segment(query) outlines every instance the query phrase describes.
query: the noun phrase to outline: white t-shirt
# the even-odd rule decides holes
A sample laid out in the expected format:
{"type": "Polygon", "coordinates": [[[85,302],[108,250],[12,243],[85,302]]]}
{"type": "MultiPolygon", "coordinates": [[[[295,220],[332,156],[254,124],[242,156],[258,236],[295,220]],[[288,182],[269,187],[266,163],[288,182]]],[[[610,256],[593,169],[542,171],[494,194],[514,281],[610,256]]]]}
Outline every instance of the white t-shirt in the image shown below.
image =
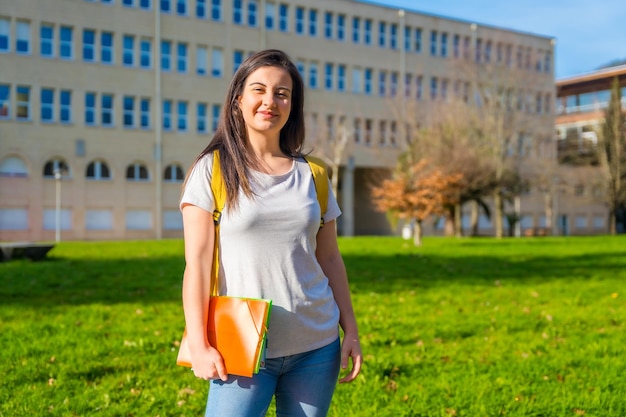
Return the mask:
{"type": "MultiPolygon", "coordinates": [[[[248,199],[241,191],[238,210],[231,212],[224,208],[220,225],[220,295],[271,299],[273,303],[268,333],[267,358],[273,358],[301,353],[322,347],[334,341],[338,336],[339,311],[331,289],[315,255],[316,247],[316,237],[320,223],[320,207],[318,203],[311,169],[305,159],[297,159],[288,173],[275,176],[254,172],[251,182],[256,197],[248,199]]],[[[214,198],[210,187],[213,155],[209,154],[197,162],[189,177],[179,204],[192,204],[212,213],[214,209],[214,198]]],[[[328,209],[324,215],[325,223],[337,218],[341,212],[329,183],[328,209]]]]}

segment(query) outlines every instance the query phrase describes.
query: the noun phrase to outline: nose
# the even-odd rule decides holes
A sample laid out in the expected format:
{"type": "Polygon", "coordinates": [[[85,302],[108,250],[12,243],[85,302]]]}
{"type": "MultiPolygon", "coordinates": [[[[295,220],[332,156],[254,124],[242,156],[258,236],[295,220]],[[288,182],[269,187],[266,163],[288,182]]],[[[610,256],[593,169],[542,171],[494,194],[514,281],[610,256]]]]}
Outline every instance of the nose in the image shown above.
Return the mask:
{"type": "Polygon", "coordinates": [[[273,92],[269,91],[265,93],[263,97],[263,104],[268,107],[274,107],[276,104],[275,96],[274,96],[273,92]]]}

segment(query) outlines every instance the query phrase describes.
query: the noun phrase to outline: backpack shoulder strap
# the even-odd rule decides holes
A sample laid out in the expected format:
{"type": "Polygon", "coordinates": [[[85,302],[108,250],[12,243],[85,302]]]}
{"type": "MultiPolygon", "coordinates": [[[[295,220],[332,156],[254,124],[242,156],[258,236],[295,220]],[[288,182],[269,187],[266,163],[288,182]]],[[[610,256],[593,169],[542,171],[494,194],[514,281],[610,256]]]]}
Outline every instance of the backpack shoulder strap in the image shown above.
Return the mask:
{"type": "Polygon", "coordinates": [[[307,155],[305,158],[311,170],[316,190],[318,202],[320,206],[322,215],[320,222],[320,228],[324,226],[323,214],[327,211],[328,201],[328,195],[329,191],[328,186],[328,173],[326,165],[321,159],[307,155]]]}
{"type": "Polygon", "coordinates": [[[211,183],[211,187],[215,200],[215,209],[213,213],[214,222],[217,226],[221,220],[221,215],[225,204],[226,196],[226,190],[221,171],[219,153],[216,149],[213,153],[213,161],[211,183]]]}

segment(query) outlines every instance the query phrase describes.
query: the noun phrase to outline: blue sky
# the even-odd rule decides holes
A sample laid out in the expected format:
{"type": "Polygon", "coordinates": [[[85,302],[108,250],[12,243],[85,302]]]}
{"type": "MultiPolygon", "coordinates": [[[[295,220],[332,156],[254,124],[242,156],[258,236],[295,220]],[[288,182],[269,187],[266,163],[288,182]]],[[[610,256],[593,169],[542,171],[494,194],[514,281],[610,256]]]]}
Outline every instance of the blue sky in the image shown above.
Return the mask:
{"type": "Polygon", "coordinates": [[[530,0],[514,1],[492,0],[378,0],[370,2],[431,14],[532,33],[556,39],[556,52],[555,75],[557,79],[591,71],[616,59],[626,59],[626,0],[530,0]]]}

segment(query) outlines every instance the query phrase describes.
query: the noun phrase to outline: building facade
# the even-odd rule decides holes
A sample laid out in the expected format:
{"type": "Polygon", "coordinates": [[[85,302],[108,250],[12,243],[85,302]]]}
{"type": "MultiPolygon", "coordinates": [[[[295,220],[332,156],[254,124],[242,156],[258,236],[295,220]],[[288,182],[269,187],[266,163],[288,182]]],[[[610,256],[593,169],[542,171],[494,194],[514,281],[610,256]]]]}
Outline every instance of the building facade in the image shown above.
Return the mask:
{"type": "MultiPolygon", "coordinates": [[[[602,179],[595,149],[598,144],[598,134],[601,130],[611,95],[612,82],[617,78],[621,91],[621,107],[626,112],[626,64],[562,79],[556,81],[557,93],[557,113],[556,122],[559,165],[560,186],[559,226],[563,234],[589,234],[608,233],[608,212],[603,193],[602,179]]],[[[623,207],[617,213],[617,232],[622,233],[626,232],[626,214],[623,207]]]]}
{"type": "MultiPolygon", "coordinates": [[[[339,226],[342,235],[394,233],[384,215],[373,210],[369,194],[371,182],[390,172],[406,145],[410,128],[428,117],[429,106],[458,96],[471,101],[471,80],[457,70],[460,62],[470,62],[479,71],[482,64],[526,73],[534,82],[524,93],[539,136],[551,137],[554,127],[553,42],[552,38],[350,0],[7,0],[0,3],[0,241],[134,239],[182,237],[182,221],[177,204],[184,175],[198,153],[206,146],[215,130],[230,77],[247,55],[263,48],[284,49],[296,63],[308,88],[305,106],[309,151],[336,162],[339,185],[338,197],[344,213],[339,226]]],[[[521,213],[525,228],[542,224],[543,200],[530,194],[522,196],[521,213]]],[[[486,231],[493,227],[491,221],[484,218],[480,228],[486,231]]]]}

